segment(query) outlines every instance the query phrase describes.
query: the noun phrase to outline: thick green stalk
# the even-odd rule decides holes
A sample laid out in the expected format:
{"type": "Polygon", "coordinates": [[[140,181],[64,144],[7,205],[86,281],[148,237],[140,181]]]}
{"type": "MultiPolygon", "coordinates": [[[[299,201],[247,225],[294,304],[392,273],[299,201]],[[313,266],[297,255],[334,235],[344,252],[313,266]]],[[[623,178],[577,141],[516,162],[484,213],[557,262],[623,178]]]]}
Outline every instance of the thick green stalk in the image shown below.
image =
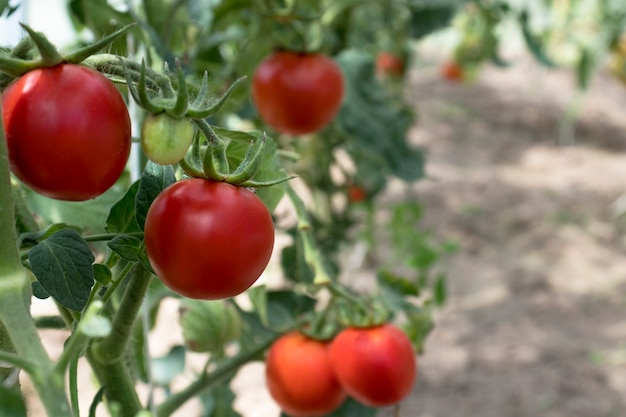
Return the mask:
{"type": "Polygon", "coordinates": [[[133,325],[138,314],[149,286],[151,279],[151,274],[139,263],[133,267],[128,285],[125,291],[119,307],[114,318],[110,335],[100,340],[93,345],[92,350],[95,359],[104,364],[113,362],[122,358],[126,349],[130,337],[132,333],[133,325]]]}
{"type": "Polygon", "coordinates": [[[17,235],[15,227],[15,218],[7,152],[4,136],[4,130],[0,111],[0,203],[0,271],[0,321],[4,326],[18,355],[25,358],[34,363],[36,371],[30,374],[34,386],[49,416],[53,417],[62,416],[72,416],[65,390],[63,376],[53,372],[53,364],[43,346],[36,328],[28,310],[28,301],[30,297],[30,279],[28,274],[21,264],[18,249],[16,243],[17,235]]]}

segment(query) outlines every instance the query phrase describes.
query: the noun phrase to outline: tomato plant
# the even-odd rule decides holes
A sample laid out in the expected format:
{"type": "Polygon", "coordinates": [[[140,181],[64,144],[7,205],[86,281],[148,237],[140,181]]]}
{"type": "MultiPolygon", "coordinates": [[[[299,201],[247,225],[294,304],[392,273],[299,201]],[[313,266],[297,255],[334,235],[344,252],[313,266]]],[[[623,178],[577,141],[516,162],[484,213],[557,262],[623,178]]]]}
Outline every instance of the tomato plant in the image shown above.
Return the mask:
{"type": "Polygon", "coordinates": [[[400,329],[392,325],[387,324],[366,328],[348,328],[339,333],[332,343],[329,350],[330,361],[337,377],[350,396],[367,405],[380,407],[398,403],[409,394],[415,382],[417,371],[415,356],[410,340],[400,329]]]}
{"type": "Polygon", "coordinates": [[[234,296],[248,289],[259,277],[266,267],[272,253],[274,241],[274,229],[271,215],[260,199],[252,191],[229,184],[196,178],[179,181],[167,188],[154,200],[146,216],[145,231],[145,242],[147,255],[156,274],[165,284],[178,294],[194,299],[220,299],[234,296]]]}
{"type": "Polygon", "coordinates": [[[310,417],[327,415],[340,406],[346,398],[346,393],[339,383],[330,364],[328,353],[328,343],[309,338],[297,331],[286,334],[279,338],[269,349],[266,360],[266,379],[268,390],[284,412],[293,417],[310,417]]]}
{"type": "Polygon", "coordinates": [[[278,51],[265,58],[255,70],[252,83],[252,98],[261,118],[279,132],[297,135],[316,132],[328,124],[339,110],[344,94],[344,82],[341,70],[330,57],[317,53],[303,53],[287,51],[278,51]]]}
{"type": "Polygon", "coordinates": [[[125,167],[130,151],[130,120],[124,100],[113,84],[100,73],[89,68],[72,64],[61,64],[53,67],[34,69],[21,76],[2,93],[3,118],[9,158],[12,172],[28,186],[39,193],[56,199],[78,201],[94,198],[108,190],[120,176],[125,167]]]}

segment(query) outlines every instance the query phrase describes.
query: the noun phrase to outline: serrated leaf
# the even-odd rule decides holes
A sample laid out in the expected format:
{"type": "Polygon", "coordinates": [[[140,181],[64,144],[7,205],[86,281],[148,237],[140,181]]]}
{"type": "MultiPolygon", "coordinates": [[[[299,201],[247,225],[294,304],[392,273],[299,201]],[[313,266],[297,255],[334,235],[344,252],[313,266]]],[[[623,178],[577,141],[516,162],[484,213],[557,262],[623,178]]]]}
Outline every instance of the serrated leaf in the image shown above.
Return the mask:
{"type": "Polygon", "coordinates": [[[72,229],[80,233],[80,229],[76,227],[70,226],[64,223],[56,223],[50,225],[43,230],[31,232],[23,233],[18,237],[18,247],[31,247],[35,245],[39,242],[49,237],[53,234],[61,230],[66,229],[72,229]]]}
{"type": "Polygon", "coordinates": [[[33,272],[45,290],[61,304],[67,308],[79,311],[85,306],[94,282],[94,272],[92,264],[96,260],[87,243],[76,231],[65,229],[54,234],[29,251],[29,260],[33,272]]]}
{"type": "Polygon", "coordinates": [[[1,385],[0,386],[0,415],[3,417],[27,417],[26,408],[25,403],[23,398],[18,391],[11,390],[1,385]]]}
{"type": "Polygon", "coordinates": [[[142,240],[134,236],[124,235],[119,235],[107,243],[107,246],[116,253],[123,259],[130,262],[136,262],[140,261],[140,258],[143,251],[142,246],[142,240]]]}
{"type": "Polygon", "coordinates": [[[110,211],[106,221],[106,230],[110,233],[128,233],[141,231],[135,216],[135,201],[140,182],[136,180],[129,188],[123,197],[118,202],[114,204],[110,211]]]}
{"type": "Polygon", "coordinates": [[[166,188],[170,185],[176,182],[174,170],[171,166],[163,166],[149,161],[140,179],[139,185],[135,199],[135,214],[136,220],[141,230],[143,230],[147,213],[150,206],[156,197],[166,188]]]}
{"type": "Polygon", "coordinates": [[[226,381],[223,383],[219,384],[201,396],[200,399],[203,407],[203,411],[200,417],[241,417],[241,415],[234,409],[233,404],[236,397],[231,388],[230,387],[230,381],[226,381]]]}

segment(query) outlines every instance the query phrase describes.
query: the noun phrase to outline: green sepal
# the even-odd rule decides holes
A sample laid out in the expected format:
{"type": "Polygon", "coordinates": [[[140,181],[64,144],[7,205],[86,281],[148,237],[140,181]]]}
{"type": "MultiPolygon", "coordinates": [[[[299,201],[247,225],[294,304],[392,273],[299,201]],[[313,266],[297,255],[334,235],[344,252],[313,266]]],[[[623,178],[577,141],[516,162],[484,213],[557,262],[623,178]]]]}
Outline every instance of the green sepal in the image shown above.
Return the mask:
{"type": "Polygon", "coordinates": [[[254,177],[261,165],[265,148],[266,141],[266,135],[264,133],[258,136],[251,143],[241,163],[226,179],[226,181],[232,184],[238,184],[249,180],[254,177]]]}
{"type": "Polygon", "coordinates": [[[211,105],[209,105],[210,99],[208,92],[208,83],[206,88],[205,85],[205,80],[206,74],[205,72],[200,90],[197,97],[187,110],[187,117],[194,119],[205,119],[213,115],[221,109],[224,105],[234,89],[244,80],[246,79],[246,76],[241,77],[235,81],[217,101],[211,105]]]}
{"type": "Polygon", "coordinates": [[[88,45],[62,57],[64,62],[78,64],[103,49],[123,35],[137,23],[131,23],[92,44],[88,45]]]}
{"type": "Polygon", "coordinates": [[[173,107],[164,110],[170,115],[175,118],[181,118],[185,116],[187,112],[188,108],[188,91],[186,82],[184,74],[180,66],[180,64],[177,60],[176,65],[176,69],[178,84],[177,96],[175,101],[173,107]]]}
{"type": "Polygon", "coordinates": [[[26,24],[20,23],[22,27],[28,34],[34,43],[41,56],[41,66],[51,67],[59,64],[63,62],[63,59],[57,49],[47,38],[43,33],[35,31],[26,24]]]}

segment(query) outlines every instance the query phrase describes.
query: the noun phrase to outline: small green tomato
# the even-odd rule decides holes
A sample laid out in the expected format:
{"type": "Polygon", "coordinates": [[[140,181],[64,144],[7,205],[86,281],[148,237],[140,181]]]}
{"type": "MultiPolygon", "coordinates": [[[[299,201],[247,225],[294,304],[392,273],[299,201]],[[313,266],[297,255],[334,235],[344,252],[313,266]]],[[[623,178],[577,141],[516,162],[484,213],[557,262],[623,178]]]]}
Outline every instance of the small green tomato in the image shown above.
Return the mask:
{"type": "Polygon", "coordinates": [[[170,165],[179,162],[185,155],[193,139],[193,124],[186,118],[177,119],[172,117],[165,113],[147,115],[143,122],[141,134],[141,143],[143,151],[150,160],[156,163],[164,165],[170,165]]]}
{"type": "Polygon", "coordinates": [[[182,328],[185,343],[190,350],[196,352],[207,352],[218,355],[222,353],[225,344],[238,338],[241,331],[241,319],[235,307],[227,301],[221,300],[209,300],[211,301],[188,299],[181,299],[179,321],[182,328]]]}

